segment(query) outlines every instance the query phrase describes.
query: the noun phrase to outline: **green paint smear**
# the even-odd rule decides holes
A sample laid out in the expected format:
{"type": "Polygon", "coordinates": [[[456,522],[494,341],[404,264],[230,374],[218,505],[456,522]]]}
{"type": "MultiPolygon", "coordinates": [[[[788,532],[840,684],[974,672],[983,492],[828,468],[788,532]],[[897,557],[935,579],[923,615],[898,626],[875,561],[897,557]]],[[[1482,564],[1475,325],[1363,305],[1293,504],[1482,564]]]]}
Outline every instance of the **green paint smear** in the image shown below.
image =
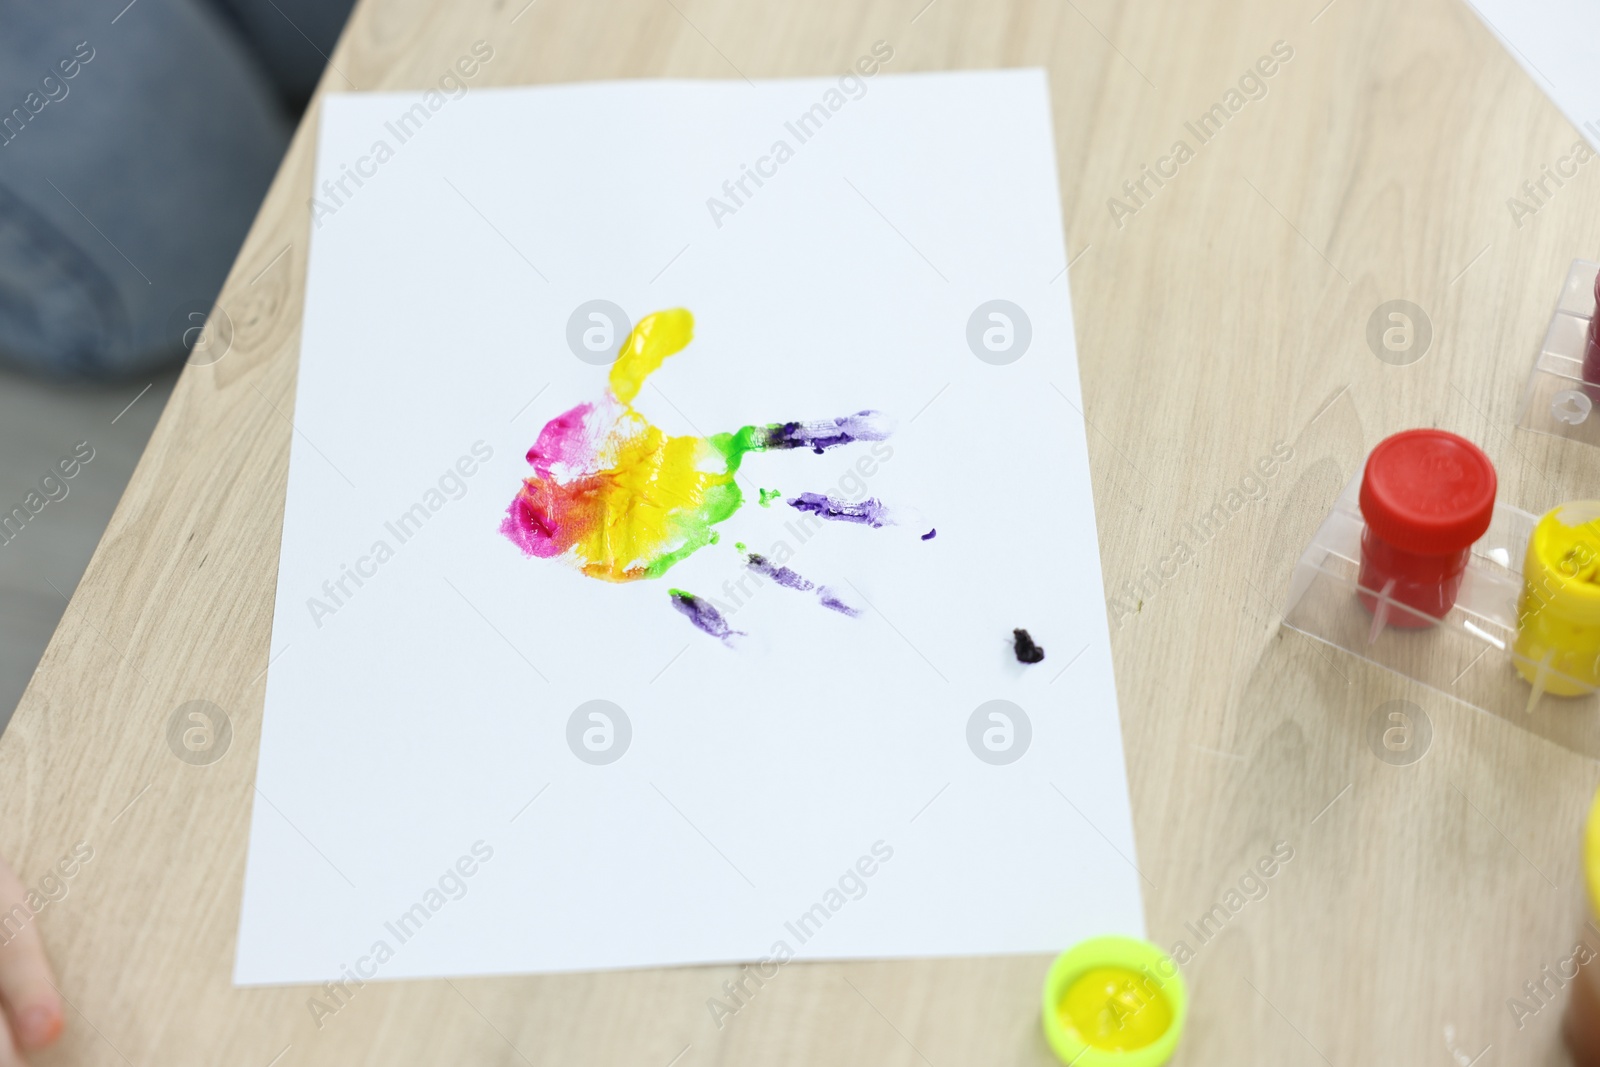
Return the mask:
{"type": "Polygon", "coordinates": [[[760,497],[759,504],[763,507],[770,507],[771,502],[775,499],[781,496],[781,491],[776,489],[768,489],[762,488],[758,490],[760,497]]]}

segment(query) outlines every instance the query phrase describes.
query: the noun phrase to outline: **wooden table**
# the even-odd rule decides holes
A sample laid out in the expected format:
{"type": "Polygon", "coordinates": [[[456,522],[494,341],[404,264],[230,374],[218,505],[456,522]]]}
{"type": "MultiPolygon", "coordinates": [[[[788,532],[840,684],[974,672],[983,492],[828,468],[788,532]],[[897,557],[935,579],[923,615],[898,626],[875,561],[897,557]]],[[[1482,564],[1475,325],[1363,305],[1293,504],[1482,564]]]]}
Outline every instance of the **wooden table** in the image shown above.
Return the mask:
{"type": "MultiPolygon", "coordinates": [[[[1506,1002],[1571,953],[1583,909],[1577,845],[1584,812],[1600,775],[1592,762],[1281,627],[1278,613],[1294,559],[1338,491],[1381,435],[1413,425],[1443,425],[1481,442],[1500,467],[1502,498],[1534,511],[1600,491],[1595,452],[1512,428],[1520,390],[1569,259],[1596,253],[1600,164],[1592,163],[1518,227],[1505,202],[1579,137],[1460,0],[1158,3],[1153,0],[837,0],[759,4],[720,0],[366,1],[355,15],[324,80],[324,90],[422,88],[481,38],[495,50],[475,85],[669,76],[750,78],[838,73],[880,38],[893,46],[892,72],[1023,65],[1048,67],[1107,592],[1153,579],[1109,610],[1149,927],[1162,945],[1190,942],[1191,1021],[1177,1064],[1501,1064],[1560,1063],[1557,1003],[1518,1024],[1506,1002]],[[1431,350],[1409,367],[1380,362],[1365,340],[1372,310],[1399,297],[1419,303],[1433,324],[1431,350]],[[1380,762],[1366,741],[1369,717],[1392,699],[1413,700],[1432,723],[1430,750],[1408,767],[1380,762]],[[1282,441],[1294,451],[1253,499],[1180,566],[1167,561],[1175,543],[1282,441]],[[1204,945],[1188,931],[1279,841],[1294,857],[1204,945]],[[1204,144],[1188,129],[1281,40],[1294,54],[1204,144]],[[1127,197],[1145,164],[1176,174],[1127,197]],[[1182,137],[1194,158],[1161,164],[1182,137]]],[[[188,367],[0,750],[0,847],[30,886],[80,841],[94,852],[38,919],[72,1009],[64,1043],[36,1063],[179,1064],[890,1064],[1049,1063],[1036,1015],[1046,957],[791,966],[719,1030],[705,1008],[732,968],[370,984],[318,1028],[304,987],[235,990],[230,982],[269,642],[309,231],[315,105],[300,130],[221,295],[232,348],[219,362],[188,367]],[[165,739],[175,708],[197,698],[216,703],[232,721],[231,751],[207,767],[177,760],[165,739]]]]}

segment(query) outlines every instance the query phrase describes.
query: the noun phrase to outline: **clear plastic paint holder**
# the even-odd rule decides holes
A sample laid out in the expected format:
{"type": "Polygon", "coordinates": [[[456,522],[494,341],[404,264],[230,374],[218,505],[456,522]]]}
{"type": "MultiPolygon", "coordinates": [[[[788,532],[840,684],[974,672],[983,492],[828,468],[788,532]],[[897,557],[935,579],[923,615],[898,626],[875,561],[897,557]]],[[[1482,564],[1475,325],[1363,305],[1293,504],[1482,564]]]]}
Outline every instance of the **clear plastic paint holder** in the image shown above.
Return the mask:
{"type": "MultiPolygon", "coordinates": [[[[1563,284],[1542,345],[1526,385],[1517,425],[1538,432],[1576,440],[1600,448],[1600,381],[1587,381],[1584,368],[1588,331],[1596,312],[1595,289],[1600,263],[1576,259],[1571,266],[1563,284]]],[[[1600,378],[1600,373],[1591,372],[1591,376],[1600,378]]]]}
{"type": "MultiPolygon", "coordinates": [[[[1600,696],[1589,686],[1521,657],[1514,648],[1528,540],[1540,517],[1497,502],[1488,531],[1474,544],[1453,608],[1436,620],[1359,584],[1362,536],[1366,526],[1357,501],[1362,478],[1360,473],[1346,487],[1295,566],[1284,614],[1284,623],[1307,636],[1382,667],[1591,758],[1600,758],[1600,696]],[[1583,694],[1565,697],[1537,691],[1517,670],[1518,662],[1536,678],[1568,681],[1583,694]],[[1375,604],[1370,612],[1362,600],[1375,604]]],[[[1590,263],[1589,285],[1592,290],[1595,265],[1590,263]]]]}

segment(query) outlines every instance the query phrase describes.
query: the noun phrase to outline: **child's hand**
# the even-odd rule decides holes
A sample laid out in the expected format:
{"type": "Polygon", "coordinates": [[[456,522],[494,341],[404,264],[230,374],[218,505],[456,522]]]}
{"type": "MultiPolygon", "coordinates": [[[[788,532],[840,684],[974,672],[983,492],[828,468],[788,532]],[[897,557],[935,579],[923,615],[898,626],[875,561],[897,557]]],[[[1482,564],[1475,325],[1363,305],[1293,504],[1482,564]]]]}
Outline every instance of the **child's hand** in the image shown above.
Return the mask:
{"type": "Polygon", "coordinates": [[[4,1009],[4,1021],[0,1025],[0,1067],[17,1067],[24,1064],[20,1051],[40,1049],[58,1038],[64,1026],[61,997],[56,989],[54,976],[46,959],[33,911],[25,901],[27,892],[4,859],[0,857],[0,1002],[4,1009]]]}

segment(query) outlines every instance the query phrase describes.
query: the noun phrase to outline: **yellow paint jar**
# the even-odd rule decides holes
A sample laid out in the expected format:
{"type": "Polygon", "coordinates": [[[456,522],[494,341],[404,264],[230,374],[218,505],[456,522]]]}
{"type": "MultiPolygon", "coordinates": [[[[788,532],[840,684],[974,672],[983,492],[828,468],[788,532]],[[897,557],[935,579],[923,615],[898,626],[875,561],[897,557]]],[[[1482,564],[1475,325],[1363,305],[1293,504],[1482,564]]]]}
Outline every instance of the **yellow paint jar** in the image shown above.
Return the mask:
{"type": "Polygon", "coordinates": [[[1159,1067],[1172,1057],[1182,1033],[1186,1011],[1186,990],[1177,964],[1156,946],[1127,937],[1108,936],[1086,940],[1059,956],[1050,969],[1043,992],[1042,1021],[1046,1039],[1062,1062],[1080,1067],[1159,1067]]]}
{"type": "Polygon", "coordinates": [[[1534,686],[1533,698],[1544,692],[1568,697],[1590,693],[1600,686],[1600,501],[1581,501],[1563,504],[1542,517],[1531,534],[1523,570],[1524,585],[1518,606],[1518,630],[1514,645],[1514,662],[1519,673],[1534,686]]]}
{"type": "Polygon", "coordinates": [[[1583,863],[1588,893],[1588,921],[1581,927],[1572,957],[1557,964],[1557,973],[1563,981],[1570,977],[1563,968],[1577,967],[1563,1021],[1563,1038],[1575,1067],[1600,1067],[1600,935],[1596,932],[1600,923],[1600,791],[1597,791],[1589,812],[1583,847],[1583,863]]]}

